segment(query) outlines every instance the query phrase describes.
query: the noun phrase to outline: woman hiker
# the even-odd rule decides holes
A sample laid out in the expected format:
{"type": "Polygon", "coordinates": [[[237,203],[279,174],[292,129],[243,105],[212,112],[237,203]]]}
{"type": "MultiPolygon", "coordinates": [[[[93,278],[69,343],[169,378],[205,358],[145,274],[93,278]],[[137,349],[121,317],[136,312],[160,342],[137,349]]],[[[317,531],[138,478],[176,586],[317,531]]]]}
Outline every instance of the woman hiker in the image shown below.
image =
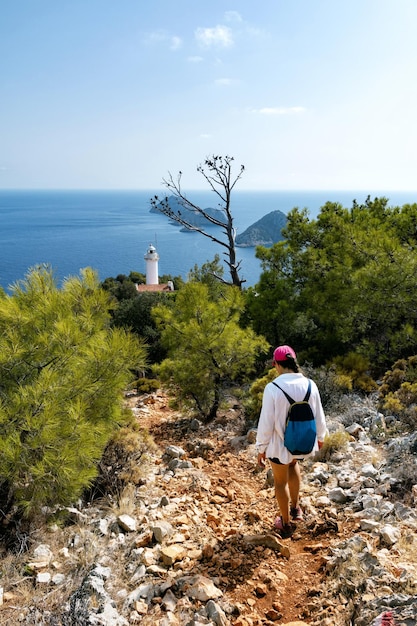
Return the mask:
{"type": "Polygon", "coordinates": [[[273,361],[278,377],[272,382],[267,384],[264,390],[262,407],[258,425],[256,446],[258,451],[258,465],[265,467],[266,457],[270,461],[274,479],[275,493],[280,513],[273,524],[283,538],[291,536],[293,529],[291,521],[298,521],[303,519],[303,513],[299,503],[299,495],[301,479],[299,461],[308,456],[314,454],[321,448],[327,431],[325,417],[317,385],[311,380],[311,390],[308,402],[313,412],[316,429],[316,435],[312,451],[308,454],[291,454],[284,444],[284,434],[288,412],[290,405],[285,393],[297,402],[305,399],[309,384],[309,380],[301,373],[294,350],[288,345],[276,347],[273,357],[273,361]]]}

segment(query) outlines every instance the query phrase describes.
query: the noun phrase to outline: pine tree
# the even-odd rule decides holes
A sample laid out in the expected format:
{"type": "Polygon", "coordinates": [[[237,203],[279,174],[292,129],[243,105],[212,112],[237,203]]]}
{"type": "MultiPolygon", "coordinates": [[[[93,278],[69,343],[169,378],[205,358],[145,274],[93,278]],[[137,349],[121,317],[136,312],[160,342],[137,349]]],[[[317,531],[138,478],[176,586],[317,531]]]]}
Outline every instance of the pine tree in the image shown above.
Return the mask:
{"type": "Polygon", "coordinates": [[[197,409],[201,416],[208,421],[215,417],[219,408],[225,386],[231,382],[238,380],[253,371],[257,357],[268,349],[266,341],[249,329],[243,330],[238,323],[243,307],[244,297],[238,288],[224,285],[221,293],[217,292],[215,297],[210,295],[209,287],[202,283],[188,283],[178,293],[174,304],[169,307],[159,305],[153,311],[155,318],[162,331],[162,340],[168,351],[168,356],[157,369],[157,374],[174,389],[177,397],[197,409]]]}
{"type": "Polygon", "coordinates": [[[81,276],[67,279],[59,290],[49,267],[39,267],[30,271],[25,280],[16,284],[10,296],[3,295],[0,299],[0,472],[2,483],[3,509],[13,505],[30,515],[43,506],[65,505],[74,501],[96,476],[98,462],[108,441],[125,420],[122,405],[122,392],[132,375],[132,370],[143,369],[146,361],[146,352],[143,344],[126,331],[109,328],[110,296],[100,288],[96,274],[90,269],[82,270],[81,276]]]}

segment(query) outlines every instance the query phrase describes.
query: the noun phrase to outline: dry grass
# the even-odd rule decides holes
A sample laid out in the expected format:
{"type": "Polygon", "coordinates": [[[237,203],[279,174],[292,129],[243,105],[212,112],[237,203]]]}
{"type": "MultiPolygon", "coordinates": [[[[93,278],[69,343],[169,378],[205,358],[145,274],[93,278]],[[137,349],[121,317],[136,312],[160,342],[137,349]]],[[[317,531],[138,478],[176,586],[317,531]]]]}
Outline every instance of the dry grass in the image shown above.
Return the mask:
{"type": "Polygon", "coordinates": [[[336,452],[344,449],[350,439],[350,435],[345,431],[336,431],[326,436],[322,447],[315,457],[315,460],[322,461],[326,461],[330,460],[331,456],[336,452]]]}
{"type": "Polygon", "coordinates": [[[136,506],[136,488],[133,483],[129,483],[122,488],[121,492],[110,505],[110,510],[116,517],[122,515],[126,514],[131,516],[135,512],[136,506]]]}

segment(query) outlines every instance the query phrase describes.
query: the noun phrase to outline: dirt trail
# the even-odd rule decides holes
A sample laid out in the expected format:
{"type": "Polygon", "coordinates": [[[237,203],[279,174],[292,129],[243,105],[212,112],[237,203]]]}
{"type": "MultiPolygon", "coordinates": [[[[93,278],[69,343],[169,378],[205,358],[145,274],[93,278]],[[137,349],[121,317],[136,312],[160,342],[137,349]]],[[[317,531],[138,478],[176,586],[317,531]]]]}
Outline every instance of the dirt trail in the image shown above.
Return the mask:
{"type": "MultiPolygon", "coordinates": [[[[221,549],[210,559],[204,560],[202,573],[218,579],[231,602],[239,606],[242,615],[233,622],[237,626],[251,624],[285,624],[292,621],[313,619],[319,601],[320,585],[324,579],[324,567],[329,545],[355,532],[352,524],[339,524],[333,519],[315,520],[305,507],[305,520],[298,523],[292,538],[282,540],[272,528],[277,513],[273,489],[267,481],[266,472],[259,472],[255,466],[253,449],[249,455],[247,443],[237,437],[242,434],[243,422],[238,410],[229,410],[210,425],[200,428],[197,433],[190,431],[190,421],[183,419],[168,407],[168,398],[158,395],[147,407],[149,411],[139,422],[148,429],[162,452],[169,445],[177,445],[189,451],[189,456],[211,483],[209,494],[195,485],[193,489],[197,506],[204,511],[208,527],[214,532],[221,549]],[[248,544],[242,537],[256,534],[272,534],[290,550],[290,557],[286,558],[276,550],[248,544]],[[195,456],[195,441],[208,444],[203,458],[195,456]]],[[[308,501],[310,487],[303,485],[301,493],[301,505],[304,497],[308,501]]],[[[184,485],[184,490],[190,491],[190,485],[184,485]]]]}

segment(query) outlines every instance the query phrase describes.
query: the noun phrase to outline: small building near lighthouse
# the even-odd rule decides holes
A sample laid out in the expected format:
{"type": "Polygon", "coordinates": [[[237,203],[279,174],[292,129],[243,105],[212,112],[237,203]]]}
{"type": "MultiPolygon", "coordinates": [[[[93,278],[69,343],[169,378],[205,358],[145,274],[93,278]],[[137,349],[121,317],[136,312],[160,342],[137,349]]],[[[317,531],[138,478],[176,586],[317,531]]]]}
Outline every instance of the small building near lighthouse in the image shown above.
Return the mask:
{"type": "Polygon", "coordinates": [[[159,284],[159,278],[158,267],[159,255],[154,245],[150,244],[147,249],[146,253],[144,257],[146,265],[146,284],[140,284],[136,285],[137,290],[139,293],[146,292],[159,292],[174,291],[174,286],[172,280],[165,284],[159,284]]]}

